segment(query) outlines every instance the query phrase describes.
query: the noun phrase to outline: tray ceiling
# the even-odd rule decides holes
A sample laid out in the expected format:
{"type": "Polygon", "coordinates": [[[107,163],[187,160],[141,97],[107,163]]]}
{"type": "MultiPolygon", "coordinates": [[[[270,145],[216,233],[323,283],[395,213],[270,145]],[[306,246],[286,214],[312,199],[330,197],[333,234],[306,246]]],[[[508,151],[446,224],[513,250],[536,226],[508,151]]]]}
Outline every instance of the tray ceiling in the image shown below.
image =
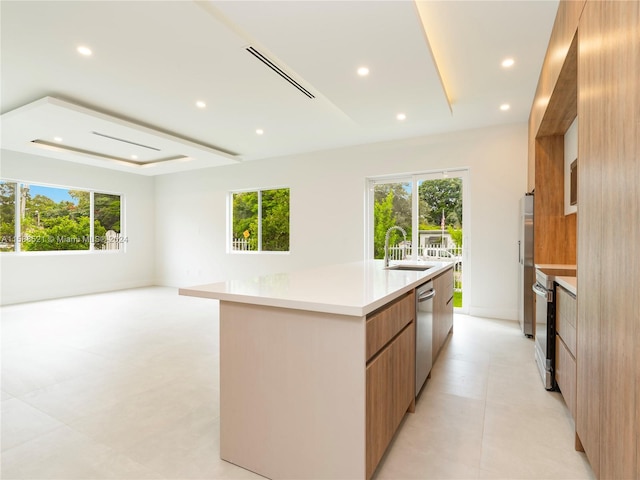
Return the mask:
{"type": "Polygon", "coordinates": [[[527,120],[558,2],[505,2],[319,1],[286,2],[268,1],[159,1],[133,2],[1,1],[2,68],[1,73],[2,148],[150,175],[257,160],[271,157],[527,120]],[[498,64],[506,55],[516,58],[515,68],[505,72],[498,64]],[[92,49],[92,56],[80,56],[75,49],[82,44],[92,49]],[[370,75],[361,78],[355,71],[365,65],[370,75]],[[512,109],[503,113],[498,106],[510,102],[512,109]]]}

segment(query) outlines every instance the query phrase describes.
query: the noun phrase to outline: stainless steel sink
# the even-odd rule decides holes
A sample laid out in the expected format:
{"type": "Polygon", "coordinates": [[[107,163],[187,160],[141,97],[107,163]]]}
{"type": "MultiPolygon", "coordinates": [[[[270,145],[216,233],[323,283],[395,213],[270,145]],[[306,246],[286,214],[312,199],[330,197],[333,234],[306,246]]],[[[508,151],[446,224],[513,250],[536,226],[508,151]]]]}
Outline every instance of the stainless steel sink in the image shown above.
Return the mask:
{"type": "Polygon", "coordinates": [[[435,267],[435,265],[427,264],[422,265],[408,264],[399,264],[397,265],[392,265],[386,268],[388,270],[421,271],[425,271],[435,267]]]}

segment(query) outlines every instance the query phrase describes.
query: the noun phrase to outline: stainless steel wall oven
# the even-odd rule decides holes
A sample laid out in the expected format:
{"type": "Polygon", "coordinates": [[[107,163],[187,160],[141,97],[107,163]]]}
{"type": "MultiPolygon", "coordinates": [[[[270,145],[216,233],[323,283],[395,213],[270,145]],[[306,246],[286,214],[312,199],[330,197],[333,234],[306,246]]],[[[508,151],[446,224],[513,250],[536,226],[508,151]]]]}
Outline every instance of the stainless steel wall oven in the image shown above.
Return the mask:
{"type": "Polygon", "coordinates": [[[532,288],[535,295],[535,358],[544,386],[548,391],[557,389],[555,378],[555,277],[565,275],[576,276],[576,265],[536,265],[536,281],[532,288]]]}

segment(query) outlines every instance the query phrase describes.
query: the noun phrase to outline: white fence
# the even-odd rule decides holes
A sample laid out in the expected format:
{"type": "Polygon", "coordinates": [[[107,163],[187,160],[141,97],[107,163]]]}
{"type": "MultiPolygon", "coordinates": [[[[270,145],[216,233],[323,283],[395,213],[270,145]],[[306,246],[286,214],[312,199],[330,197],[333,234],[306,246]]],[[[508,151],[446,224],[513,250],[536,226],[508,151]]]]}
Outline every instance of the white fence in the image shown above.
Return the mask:
{"type": "Polygon", "coordinates": [[[232,250],[237,251],[253,251],[257,250],[257,239],[234,238],[232,241],[232,250]]]}
{"type": "MultiPolygon", "coordinates": [[[[419,259],[434,260],[454,260],[458,262],[462,262],[462,247],[444,248],[437,244],[420,246],[418,250],[418,255],[419,259]]],[[[400,244],[395,246],[390,246],[388,250],[388,255],[390,260],[405,260],[412,256],[412,246],[404,244],[400,244]]]]}
{"type": "MultiPolygon", "coordinates": [[[[462,291],[462,247],[443,248],[438,244],[430,245],[420,246],[418,252],[418,260],[455,261],[454,270],[454,290],[459,292],[462,291]]],[[[389,247],[388,252],[389,260],[406,260],[412,256],[412,248],[409,244],[401,244],[389,247]]]]}

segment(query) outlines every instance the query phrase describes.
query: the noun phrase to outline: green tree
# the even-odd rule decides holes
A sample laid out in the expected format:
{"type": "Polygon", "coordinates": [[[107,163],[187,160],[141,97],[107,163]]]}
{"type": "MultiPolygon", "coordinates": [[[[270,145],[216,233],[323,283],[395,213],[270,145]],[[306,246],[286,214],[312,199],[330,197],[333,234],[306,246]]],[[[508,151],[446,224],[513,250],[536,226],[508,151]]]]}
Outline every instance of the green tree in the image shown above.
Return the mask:
{"type": "Polygon", "coordinates": [[[289,247],[290,189],[275,189],[262,191],[262,250],[267,251],[288,251],[289,247]]]}
{"type": "Polygon", "coordinates": [[[447,230],[456,246],[457,247],[462,247],[463,240],[462,229],[454,228],[451,226],[447,226],[447,230]]]}
{"type": "Polygon", "coordinates": [[[121,233],[120,222],[121,204],[119,195],[104,194],[100,193],[94,193],[94,219],[100,223],[106,230],[112,230],[118,233],[121,233]]]}
{"type": "Polygon", "coordinates": [[[71,197],[75,199],[77,203],[67,202],[70,203],[69,208],[69,213],[72,218],[86,217],[90,217],[90,210],[91,206],[90,201],[90,192],[86,191],[78,190],[69,190],[68,192],[71,197]]]}
{"type": "MultiPolygon", "coordinates": [[[[77,221],[69,217],[59,217],[54,219],[50,219],[46,227],[34,225],[33,219],[30,219],[25,229],[25,238],[22,244],[22,250],[27,251],[77,250],[89,250],[90,219],[84,216],[77,221]]],[[[99,227],[102,231],[102,235],[104,235],[104,227],[99,227]]],[[[99,231],[95,231],[97,236],[99,231]]]]}
{"type": "Polygon", "coordinates": [[[257,240],[258,236],[258,192],[242,192],[233,194],[233,238],[247,238],[248,241],[257,240]]]}
{"type": "Polygon", "coordinates": [[[0,182],[0,246],[0,251],[13,251],[15,243],[15,202],[16,184],[8,182],[0,182]]]}
{"type": "Polygon", "coordinates": [[[445,220],[445,224],[454,226],[456,228],[461,228],[462,222],[462,181],[459,177],[424,181],[419,187],[419,198],[420,198],[422,221],[431,225],[436,225],[440,226],[442,216],[444,210],[445,220]]]}
{"type": "MultiPolygon", "coordinates": [[[[388,191],[385,199],[381,201],[375,201],[374,206],[374,258],[379,259],[384,258],[384,250],[385,238],[387,230],[395,224],[395,217],[393,207],[394,191],[388,191]]],[[[395,237],[398,233],[395,229],[392,233],[395,237]]]]}
{"type": "Polygon", "coordinates": [[[374,191],[374,204],[385,201],[389,193],[393,192],[392,212],[393,210],[395,224],[404,228],[410,238],[412,219],[411,193],[408,183],[386,183],[376,185],[374,191]]]}

